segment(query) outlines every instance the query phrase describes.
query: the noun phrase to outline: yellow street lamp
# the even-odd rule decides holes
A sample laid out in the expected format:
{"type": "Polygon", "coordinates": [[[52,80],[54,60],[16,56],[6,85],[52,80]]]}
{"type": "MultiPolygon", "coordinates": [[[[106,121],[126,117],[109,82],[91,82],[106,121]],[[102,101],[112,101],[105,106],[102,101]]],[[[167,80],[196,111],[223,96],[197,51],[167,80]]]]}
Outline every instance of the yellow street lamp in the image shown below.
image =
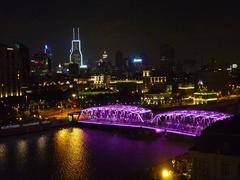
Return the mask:
{"type": "Polygon", "coordinates": [[[172,176],[172,172],[171,171],[167,169],[164,169],[161,171],[161,175],[163,179],[170,179],[172,176]]]}

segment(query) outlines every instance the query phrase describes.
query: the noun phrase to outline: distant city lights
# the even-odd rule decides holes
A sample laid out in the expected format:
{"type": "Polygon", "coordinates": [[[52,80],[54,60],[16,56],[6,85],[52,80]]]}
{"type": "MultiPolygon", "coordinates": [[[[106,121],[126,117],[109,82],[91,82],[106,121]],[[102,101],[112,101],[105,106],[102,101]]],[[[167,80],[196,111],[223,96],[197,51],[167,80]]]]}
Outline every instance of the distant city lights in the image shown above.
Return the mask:
{"type": "Polygon", "coordinates": [[[135,63],[141,63],[142,61],[142,59],[140,58],[134,58],[133,61],[135,63]]]}

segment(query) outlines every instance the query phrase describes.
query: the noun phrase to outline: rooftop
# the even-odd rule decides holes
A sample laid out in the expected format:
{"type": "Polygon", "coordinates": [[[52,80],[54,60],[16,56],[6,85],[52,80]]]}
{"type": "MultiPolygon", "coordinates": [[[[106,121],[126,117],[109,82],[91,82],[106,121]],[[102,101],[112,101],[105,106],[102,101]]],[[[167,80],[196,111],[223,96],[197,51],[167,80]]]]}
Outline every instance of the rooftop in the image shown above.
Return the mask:
{"type": "Polygon", "coordinates": [[[191,150],[201,152],[218,154],[229,155],[239,156],[240,154],[240,146],[238,142],[239,142],[240,134],[240,125],[239,116],[234,116],[226,120],[220,121],[219,121],[213,124],[207,128],[203,131],[201,136],[196,139],[196,143],[194,145],[191,150]]]}

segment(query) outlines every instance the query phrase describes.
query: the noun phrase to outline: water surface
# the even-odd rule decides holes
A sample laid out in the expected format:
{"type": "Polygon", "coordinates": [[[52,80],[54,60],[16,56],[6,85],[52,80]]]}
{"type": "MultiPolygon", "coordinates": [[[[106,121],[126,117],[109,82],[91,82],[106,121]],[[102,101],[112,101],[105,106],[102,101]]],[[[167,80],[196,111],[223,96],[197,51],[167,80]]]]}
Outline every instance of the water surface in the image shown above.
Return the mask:
{"type": "Polygon", "coordinates": [[[32,134],[3,138],[0,139],[0,173],[1,179],[105,179],[126,179],[137,176],[148,169],[176,156],[185,153],[192,144],[192,143],[184,141],[180,139],[168,138],[165,136],[160,136],[156,138],[142,138],[144,137],[134,138],[121,133],[111,132],[106,132],[101,130],[72,128],[55,130],[32,134]]]}

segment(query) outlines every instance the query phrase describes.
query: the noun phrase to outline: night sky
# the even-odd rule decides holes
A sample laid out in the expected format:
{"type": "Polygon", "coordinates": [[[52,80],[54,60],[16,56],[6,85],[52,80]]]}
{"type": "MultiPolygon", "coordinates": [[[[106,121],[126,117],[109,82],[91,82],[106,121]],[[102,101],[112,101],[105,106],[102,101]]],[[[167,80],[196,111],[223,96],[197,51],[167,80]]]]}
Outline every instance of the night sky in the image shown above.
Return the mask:
{"type": "Polygon", "coordinates": [[[175,49],[177,60],[182,60],[186,58],[194,58],[198,60],[203,59],[205,62],[211,58],[215,58],[220,62],[240,62],[240,20],[239,5],[231,3],[226,4],[216,3],[201,3],[185,1],[162,1],[126,0],[110,1],[90,0],[86,1],[78,0],[69,0],[64,2],[48,0],[35,1],[24,0],[26,1],[3,1],[0,5],[0,43],[8,44],[12,44],[16,42],[22,42],[30,48],[31,53],[38,52],[46,42],[53,50],[55,64],[68,60],[72,34],[72,27],[79,27],[84,58],[91,62],[96,61],[105,49],[109,54],[111,59],[113,59],[116,51],[121,50],[125,56],[142,53],[147,55],[151,64],[156,64],[159,59],[159,53],[163,44],[171,44],[175,49]]]}

